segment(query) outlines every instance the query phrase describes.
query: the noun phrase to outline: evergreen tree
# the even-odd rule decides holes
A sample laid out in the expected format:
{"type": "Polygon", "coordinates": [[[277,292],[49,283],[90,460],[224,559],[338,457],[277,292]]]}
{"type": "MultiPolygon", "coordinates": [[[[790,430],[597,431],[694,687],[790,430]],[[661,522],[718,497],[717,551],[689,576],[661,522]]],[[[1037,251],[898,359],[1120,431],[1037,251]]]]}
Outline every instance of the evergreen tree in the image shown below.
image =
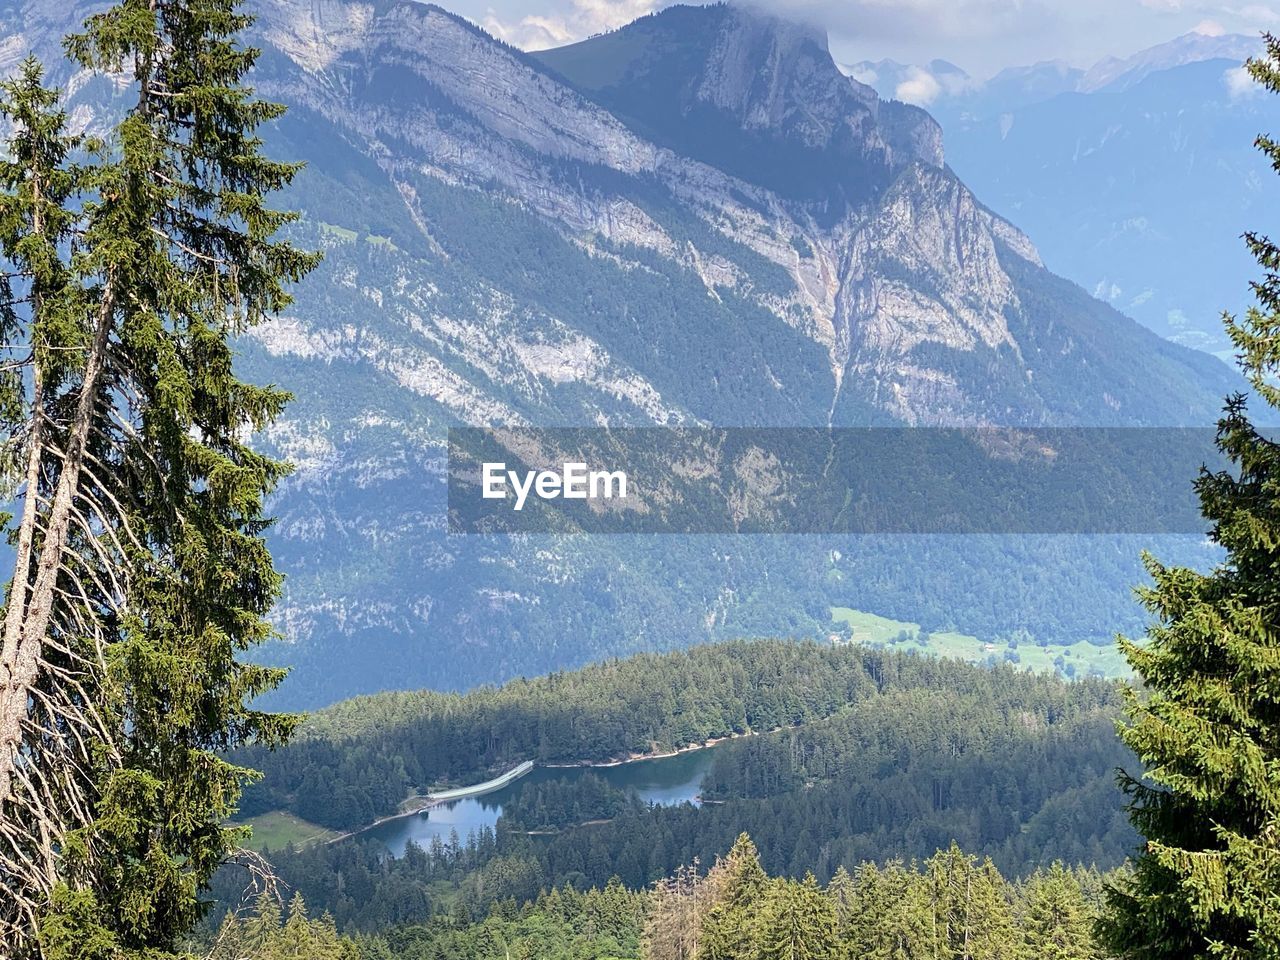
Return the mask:
{"type": "MultiPolygon", "coordinates": [[[[1218,445],[1233,465],[1229,471],[1203,472],[1196,485],[1213,540],[1225,549],[1226,561],[1207,575],[1148,561],[1154,584],[1141,595],[1156,620],[1145,647],[1126,641],[1122,647],[1146,691],[1131,693],[1122,737],[1144,765],[1147,782],[1125,776],[1133,823],[1147,839],[1130,880],[1111,888],[1103,935],[1121,957],[1149,960],[1217,957],[1256,960],[1280,956],[1280,447],[1256,430],[1247,414],[1244,396],[1231,397],[1218,429],[1218,445]]],[[[1265,403],[1280,408],[1280,248],[1263,236],[1248,233],[1246,241],[1265,273],[1253,286],[1257,302],[1242,319],[1225,318],[1242,368],[1265,403]]],[[[1280,40],[1267,37],[1267,57],[1248,63],[1252,76],[1272,92],[1280,92],[1280,40]]],[[[1280,170],[1280,143],[1264,136],[1257,144],[1280,170]]]]}
{"type": "Polygon", "coordinates": [[[831,901],[836,913],[837,931],[842,940],[846,938],[853,922],[858,906],[858,886],[853,877],[845,866],[841,865],[837,869],[827,887],[827,895],[831,901]]]}
{"type": "Polygon", "coordinates": [[[715,901],[703,919],[697,960],[747,960],[754,955],[758,924],[768,879],[760,863],[757,848],[745,833],[740,835],[727,856],[715,866],[706,879],[715,901]]]}
{"type": "Polygon", "coordinates": [[[942,955],[930,894],[922,877],[914,869],[908,869],[899,861],[890,861],[882,869],[868,863],[860,867],[854,879],[854,894],[849,910],[849,919],[842,935],[846,956],[860,960],[932,960],[942,955]]]}
{"type": "Polygon", "coordinates": [[[807,874],[803,882],[776,881],[769,887],[758,928],[758,948],[746,956],[755,960],[834,960],[838,947],[836,915],[834,905],[819,888],[812,874],[807,874]]]}
{"type": "Polygon", "coordinates": [[[131,76],[136,96],[107,145],[83,169],[73,168],[56,101],[30,66],[5,92],[16,132],[3,174],[0,243],[26,289],[13,289],[3,317],[12,341],[30,345],[18,368],[31,376],[4,381],[0,409],[23,448],[15,572],[7,598],[0,671],[0,839],[7,843],[0,873],[0,924],[9,952],[55,958],[161,956],[202,916],[201,887],[244,837],[226,824],[249,772],[221,758],[245,742],[280,743],[293,719],[256,710],[248,704],[280,682],[281,672],[242,662],[237,655],[270,636],[267,613],[280,584],[264,542],[263,499],[288,468],[250,449],[247,439],[275,419],[287,398],[280,390],[240,382],[232,370],[231,338],[288,304],[284,285],[303,276],[316,259],[273,237],[292,216],[269,209],[264,197],[290,182],[298,167],[265,158],[256,130],[283,109],[256,99],[243,80],[257,56],[237,39],[249,22],[234,0],[121,0],[67,42],[80,68],[131,76]]]}
{"type": "Polygon", "coordinates": [[[1011,960],[1018,955],[1019,945],[1005,882],[989,859],[980,865],[975,858],[964,854],[954,842],[948,850],[939,852],[925,864],[933,915],[933,924],[940,956],[960,960],[1011,960]]]}
{"type": "Polygon", "coordinates": [[[1097,955],[1092,934],[1093,922],[1078,881],[1061,863],[1054,863],[1048,871],[1034,875],[1027,883],[1025,893],[1025,910],[1021,924],[1026,957],[1036,960],[1095,960],[1097,955]]]}
{"type": "Polygon", "coordinates": [[[279,905],[269,897],[263,896],[258,900],[252,915],[242,918],[229,915],[220,928],[207,960],[356,960],[362,954],[354,942],[338,934],[331,918],[326,916],[314,921],[308,917],[305,902],[299,893],[290,902],[287,918],[282,921],[279,905]]]}
{"type": "MultiPolygon", "coordinates": [[[[41,525],[40,496],[51,495],[46,449],[63,443],[62,423],[52,419],[53,401],[65,396],[77,377],[74,357],[82,339],[80,320],[85,301],[64,248],[78,223],[69,208],[83,185],[83,172],[67,165],[67,156],[80,145],[67,134],[58,94],[44,86],[42,66],[31,57],[23,63],[16,78],[0,86],[0,110],[13,129],[6,157],[0,164],[0,245],[9,269],[0,276],[0,334],[7,360],[0,364],[0,415],[8,432],[3,468],[26,487],[20,499],[20,524],[10,537],[19,569],[32,569],[48,538],[41,525]]],[[[87,745],[105,732],[99,717],[85,709],[84,696],[67,693],[68,683],[54,685],[40,673],[65,672],[76,685],[89,683],[84,666],[93,656],[84,637],[61,637],[56,651],[14,640],[23,623],[22,591],[30,585],[15,578],[8,591],[0,658],[0,782],[0,943],[23,942],[39,922],[39,911],[59,880],[48,848],[82,822],[79,815],[91,801],[93,789],[87,745]],[[74,739],[69,735],[73,727],[83,735],[74,739]]],[[[94,574],[97,565],[85,558],[94,574]]]]}
{"type": "Polygon", "coordinates": [[[709,900],[712,888],[705,877],[699,876],[696,863],[679,869],[672,877],[658,881],[655,885],[642,935],[643,952],[646,960],[695,960],[699,951],[699,941],[705,917],[710,905],[709,900]]]}

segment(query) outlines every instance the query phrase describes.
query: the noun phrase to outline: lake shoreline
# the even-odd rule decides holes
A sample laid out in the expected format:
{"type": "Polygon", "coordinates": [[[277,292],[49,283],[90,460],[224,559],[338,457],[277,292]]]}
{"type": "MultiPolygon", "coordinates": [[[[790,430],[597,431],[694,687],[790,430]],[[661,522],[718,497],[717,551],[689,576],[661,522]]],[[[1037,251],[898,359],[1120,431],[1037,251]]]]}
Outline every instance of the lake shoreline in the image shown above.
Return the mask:
{"type": "MultiPolygon", "coordinates": [[[[624,758],[601,761],[582,761],[570,763],[533,763],[535,767],[560,770],[604,769],[615,768],[640,762],[673,758],[682,755],[712,748],[726,742],[779,732],[786,727],[780,726],[766,731],[750,730],[744,733],[734,733],[668,751],[645,753],[633,753],[624,758]]],[[[361,827],[325,841],[326,844],[333,844],[353,838],[388,823],[419,815],[439,806],[455,802],[458,798],[437,799],[433,795],[407,799],[404,803],[420,801],[410,808],[378,818],[361,827]]],[[[706,801],[699,798],[700,803],[714,803],[717,801],[706,801]]],[[[532,761],[524,761],[519,767],[532,761]]],[[[464,790],[473,788],[458,788],[464,790]]]]}
{"type": "Polygon", "coordinates": [[[570,763],[545,763],[539,765],[547,769],[608,769],[651,760],[668,759],[684,754],[711,748],[729,741],[749,738],[781,731],[785,727],[779,726],[771,730],[763,731],[750,730],[744,733],[734,733],[720,737],[711,738],[704,742],[692,744],[669,751],[644,753],[633,753],[624,758],[601,761],[581,761],[570,763]]]}

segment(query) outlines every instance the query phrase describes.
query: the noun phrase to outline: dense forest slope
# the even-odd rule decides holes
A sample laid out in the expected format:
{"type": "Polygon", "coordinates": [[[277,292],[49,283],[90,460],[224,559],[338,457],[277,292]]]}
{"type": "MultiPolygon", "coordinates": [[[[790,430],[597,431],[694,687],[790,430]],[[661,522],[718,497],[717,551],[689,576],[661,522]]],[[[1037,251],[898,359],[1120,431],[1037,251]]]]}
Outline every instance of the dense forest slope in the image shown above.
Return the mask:
{"type": "Polygon", "coordinates": [[[677,748],[736,733],[760,733],[714,751],[700,806],[647,806],[589,776],[532,783],[504,807],[496,828],[389,859],[381,840],[361,837],[269,853],[284,879],[343,921],[366,926],[413,920],[439,905],[432,884],[479,884],[486,897],[528,899],[550,884],[605,885],[613,875],[637,889],[697,858],[707,864],[743,830],[752,832],[768,869],[798,877],[811,870],[823,881],[868,859],[927,857],[954,840],[1015,876],[1054,861],[1117,866],[1134,843],[1115,781],[1116,769],[1134,763],[1113,733],[1121,697],[1115,685],[1098,681],[1071,682],[924,658],[802,643],[762,642],[716,645],[659,656],[648,655],[466,694],[386,694],[343,703],[308,720],[297,743],[277,753],[245,755],[267,775],[246,797],[245,814],[283,808],[321,825],[348,829],[393,810],[408,794],[441,782],[476,782],[494,770],[531,758],[543,763],[624,757],[633,752],[677,748]]]}
{"type": "Polygon", "coordinates": [[[211,960],[291,960],[301,955],[320,960],[534,960],[687,960],[692,955],[741,960],[838,960],[845,957],[927,960],[1095,960],[1101,953],[1092,933],[1107,878],[1093,870],[1052,865],[1018,881],[1007,880],[994,865],[949,847],[920,863],[864,864],[854,872],[840,870],[824,888],[810,874],[801,880],[769,877],[761,866],[754,846],[744,834],[709,869],[686,865],[648,890],[632,891],[617,881],[582,891],[569,884],[547,890],[523,904],[510,900],[491,903],[481,916],[474,901],[464,898],[425,921],[397,924],[367,936],[340,936],[331,916],[309,920],[304,897],[295,894],[285,919],[273,901],[261,900],[253,916],[230,918],[220,927],[211,960]]]}

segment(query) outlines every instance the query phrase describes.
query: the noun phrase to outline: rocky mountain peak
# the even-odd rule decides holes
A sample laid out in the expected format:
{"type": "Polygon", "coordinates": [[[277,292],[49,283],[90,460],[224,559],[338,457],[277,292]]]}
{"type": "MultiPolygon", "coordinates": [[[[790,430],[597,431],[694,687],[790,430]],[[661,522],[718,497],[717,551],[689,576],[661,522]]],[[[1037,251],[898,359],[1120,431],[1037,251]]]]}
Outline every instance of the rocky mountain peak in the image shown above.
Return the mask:
{"type": "Polygon", "coordinates": [[[809,146],[826,147],[842,124],[856,125],[873,116],[878,99],[873,89],[856,82],[848,83],[833,70],[825,34],[805,24],[781,20],[749,8],[729,7],[711,43],[705,61],[697,75],[695,98],[734,115],[745,129],[771,130],[793,135],[809,146]]]}
{"type": "Polygon", "coordinates": [[[794,199],[832,201],[840,208],[878,194],[897,171],[917,161],[938,167],[943,164],[941,129],[924,111],[897,102],[882,102],[872,88],[842,74],[830,56],[825,32],[809,25],[781,19],[749,6],[719,4],[707,7],[673,6],[608,34],[532,56],[652,140],[794,199]]]}

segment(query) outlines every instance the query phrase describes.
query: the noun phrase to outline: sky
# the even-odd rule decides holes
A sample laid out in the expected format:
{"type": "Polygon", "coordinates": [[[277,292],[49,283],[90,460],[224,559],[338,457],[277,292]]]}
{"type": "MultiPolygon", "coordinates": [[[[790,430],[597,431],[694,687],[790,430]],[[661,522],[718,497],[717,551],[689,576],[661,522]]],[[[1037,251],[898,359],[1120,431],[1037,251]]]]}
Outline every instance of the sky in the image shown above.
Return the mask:
{"type": "MultiPolygon", "coordinates": [[[[846,63],[887,58],[909,63],[925,63],[935,58],[952,61],[981,80],[1005,68],[1058,58],[1086,68],[1106,56],[1125,56],[1191,31],[1241,33],[1280,32],[1280,0],[1017,0],[751,0],[757,7],[811,22],[827,30],[834,59],[846,63]]],[[[561,45],[619,26],[667,4],[657,0],[442,0],[444,6],[477,22],[496,35],[527,50],[561,45]]]]}

